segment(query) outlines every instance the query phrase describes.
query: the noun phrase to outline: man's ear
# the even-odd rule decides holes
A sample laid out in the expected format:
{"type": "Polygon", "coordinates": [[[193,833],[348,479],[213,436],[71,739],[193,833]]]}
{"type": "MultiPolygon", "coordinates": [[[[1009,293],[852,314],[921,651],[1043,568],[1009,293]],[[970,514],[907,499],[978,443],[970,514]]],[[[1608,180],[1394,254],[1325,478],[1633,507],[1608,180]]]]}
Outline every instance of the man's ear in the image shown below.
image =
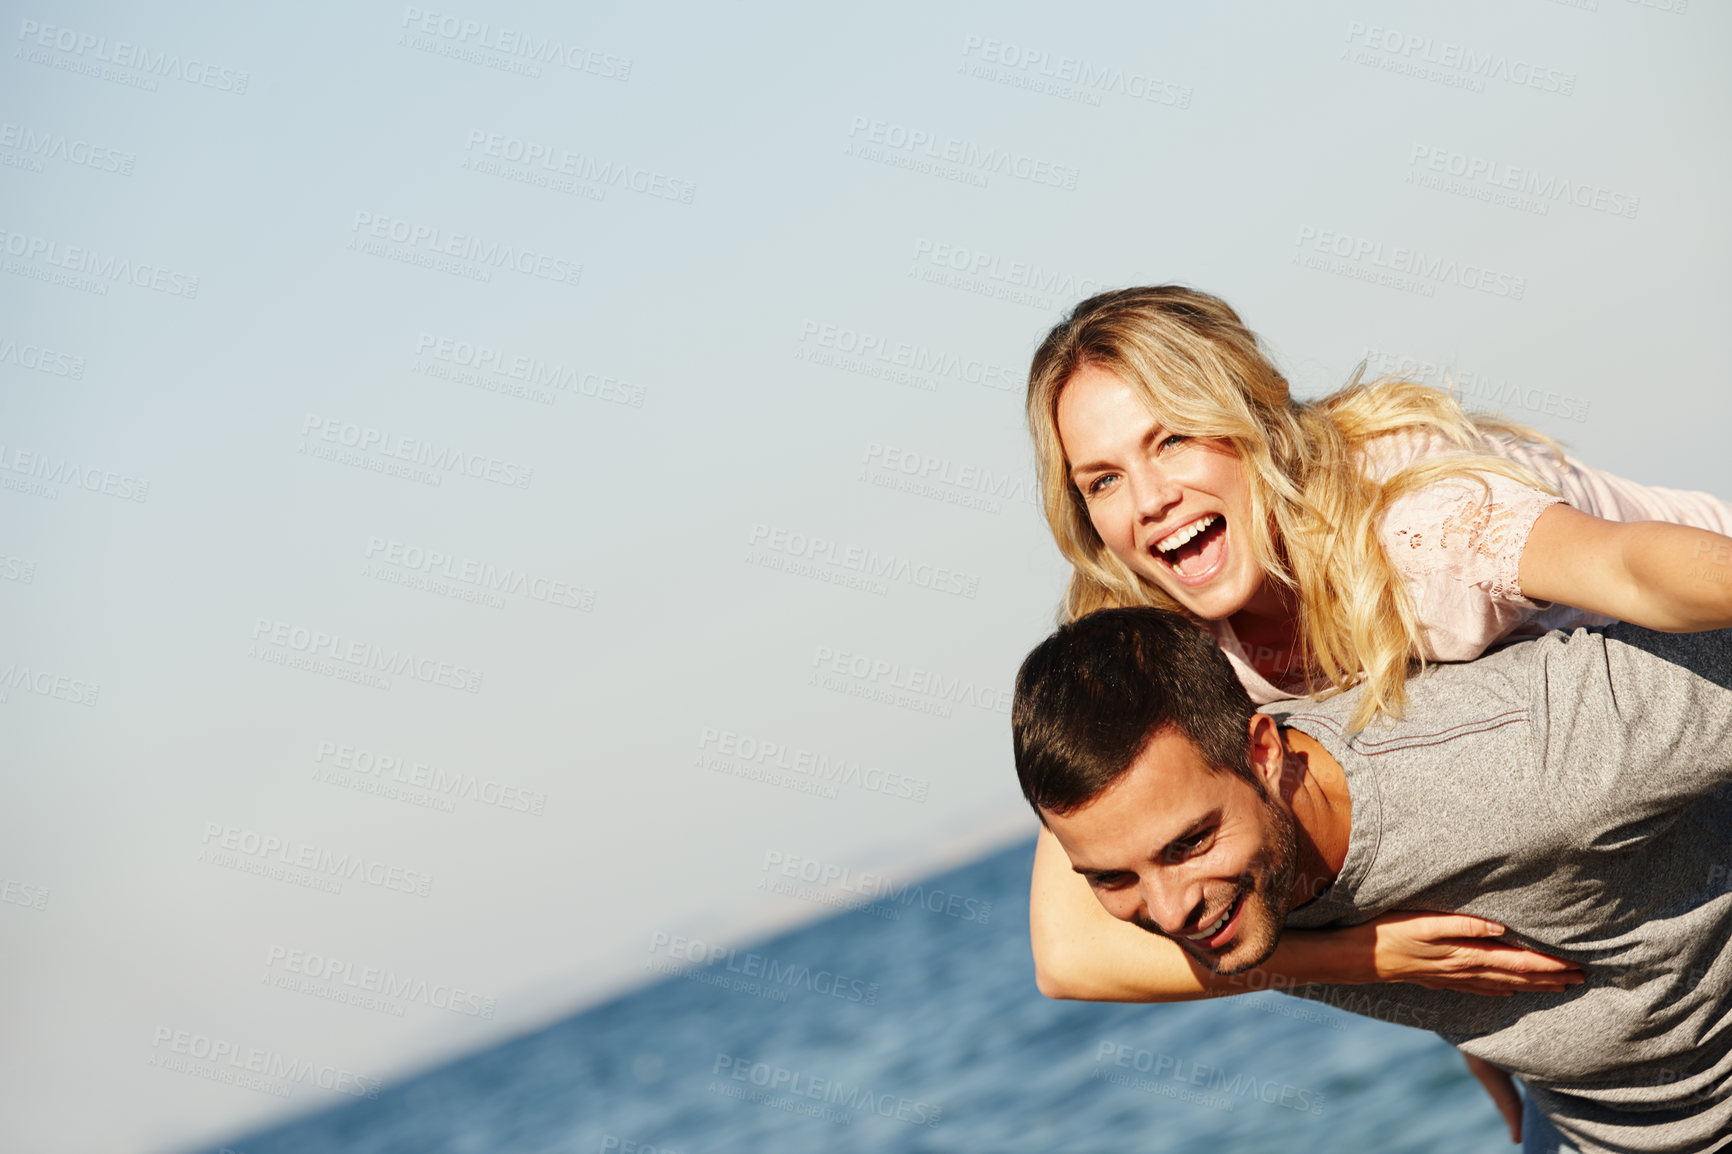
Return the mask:
{"type": "Polygon", "coordinates": [[[1248,723],[1248,759],[1253,772],[1260,778],[1272,799],[1282,796],[1281,789],[1286,760],[1286,753],[1279,726],[1273,717],[1261,712],[1253,712],[1248,723]]]}

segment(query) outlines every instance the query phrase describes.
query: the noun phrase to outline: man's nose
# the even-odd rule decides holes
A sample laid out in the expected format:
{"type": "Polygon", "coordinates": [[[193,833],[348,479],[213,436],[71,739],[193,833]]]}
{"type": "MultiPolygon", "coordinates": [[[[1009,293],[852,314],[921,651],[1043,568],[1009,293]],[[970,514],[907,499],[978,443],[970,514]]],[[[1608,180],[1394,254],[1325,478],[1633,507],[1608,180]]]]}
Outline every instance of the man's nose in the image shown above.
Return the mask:
{"type": "Polygon", "coordinates": [[[1201,883],[1173,875],[1173,871],[1162,871],[1142,880],[1140,884],[1141,894],[1148,917],[1166,933],[1176,936],[1188,928],[1194,914],[1198,912],[1203,897],[1201,883]]]}

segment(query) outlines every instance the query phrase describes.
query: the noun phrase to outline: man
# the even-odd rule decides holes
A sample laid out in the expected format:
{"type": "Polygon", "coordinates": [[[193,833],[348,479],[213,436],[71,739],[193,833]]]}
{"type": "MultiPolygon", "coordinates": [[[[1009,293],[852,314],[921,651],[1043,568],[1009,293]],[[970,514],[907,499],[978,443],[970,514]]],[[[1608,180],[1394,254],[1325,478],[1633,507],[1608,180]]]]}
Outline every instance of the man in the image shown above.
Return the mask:
{"type": "MultiPolygon", "coordinates": [[[[1284,929],[1355,925],[1397,908],[1467,913],[1503,924],[1520,944],[1582,964],[1587,981],[1564,992],[1491,998],[1400,983],[1375,986],[1381,1016],[1423,1022],[1466,1053],[1521,1076],[1536,1107],[1583,1150],[1732,1151],[1732,734],[1732,631],[1666,635],[1622,625],[1514,644],[1469,664],[1434,666],[1410,682],[1404,718],[1349,734],[1357,692],[1254,709],[1214,642],[1179,616],[1148,608],[1095,613],[1063,627],[1032,652],[1019,672],[1013,716],[1016,764],[1024,793],[1110,914],[1175,942],[1216,974],[1240,973],[1268,959],[1284,929]]],[[[1335,1002],[1336,987],[1311,985],[1290,992],[1335,1002]]]]}

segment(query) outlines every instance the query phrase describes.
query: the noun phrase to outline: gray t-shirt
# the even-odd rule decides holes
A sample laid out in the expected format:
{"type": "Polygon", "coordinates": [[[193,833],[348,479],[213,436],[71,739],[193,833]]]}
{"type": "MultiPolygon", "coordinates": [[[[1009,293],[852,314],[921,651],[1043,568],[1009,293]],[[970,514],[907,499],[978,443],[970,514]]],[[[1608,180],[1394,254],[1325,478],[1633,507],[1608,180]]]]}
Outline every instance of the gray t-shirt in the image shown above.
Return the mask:
{"type": "Polygon", "coordinates": [[[1264,711],[1318,740],[1341,765],[1352,800],[1350,839],[1343,868],[1331,887],[1285,920],[1292,929],[1357,924],[1396,909],[1464,912],[1503,923],[1514,941],[1582,963],[1588,981],[1564,993],[1487,997],[1399,984],[1301,987],[1290,992],[1363,1014],[1436,1031],[1452,1044],[1519,1075],[1560,1130],[1587,1150],[1732,1151],[1732,630],[1667,635],[1621,624],[1510,645],[1471,663],[1435,666],[1409,682],[1405,717],[1345,737],[1358,694],[1264,706],[1264,711]]]}

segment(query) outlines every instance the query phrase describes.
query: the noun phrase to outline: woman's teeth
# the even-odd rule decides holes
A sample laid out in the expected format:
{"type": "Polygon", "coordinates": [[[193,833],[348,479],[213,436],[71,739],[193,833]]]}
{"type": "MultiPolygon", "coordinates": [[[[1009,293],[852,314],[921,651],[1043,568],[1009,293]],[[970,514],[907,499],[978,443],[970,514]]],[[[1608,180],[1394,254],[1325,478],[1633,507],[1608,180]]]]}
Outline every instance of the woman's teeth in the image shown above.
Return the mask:
{"type": "Polygon", "coordinates": [[[1210,513],[1206,516],[1202,516],[1177,532],[1167,535],[1155,543],[1155,553],[1160,553],[1160,558],[1173,568],[1173,572],[1181,577],[1188,575],[1173,554],[1182,549],[1200,534],[1208,531],[1222,517],[1215,513],[1210,513]]]}
{"type": "Polygon", "coordinates": [[[1213,525],[1219,516],[1211,514],[1199,519],[1188,526],[1175,532],[1157,543],[1156,548],[1159,552],[1168,553],[1177,549],[1213,525]]]}

